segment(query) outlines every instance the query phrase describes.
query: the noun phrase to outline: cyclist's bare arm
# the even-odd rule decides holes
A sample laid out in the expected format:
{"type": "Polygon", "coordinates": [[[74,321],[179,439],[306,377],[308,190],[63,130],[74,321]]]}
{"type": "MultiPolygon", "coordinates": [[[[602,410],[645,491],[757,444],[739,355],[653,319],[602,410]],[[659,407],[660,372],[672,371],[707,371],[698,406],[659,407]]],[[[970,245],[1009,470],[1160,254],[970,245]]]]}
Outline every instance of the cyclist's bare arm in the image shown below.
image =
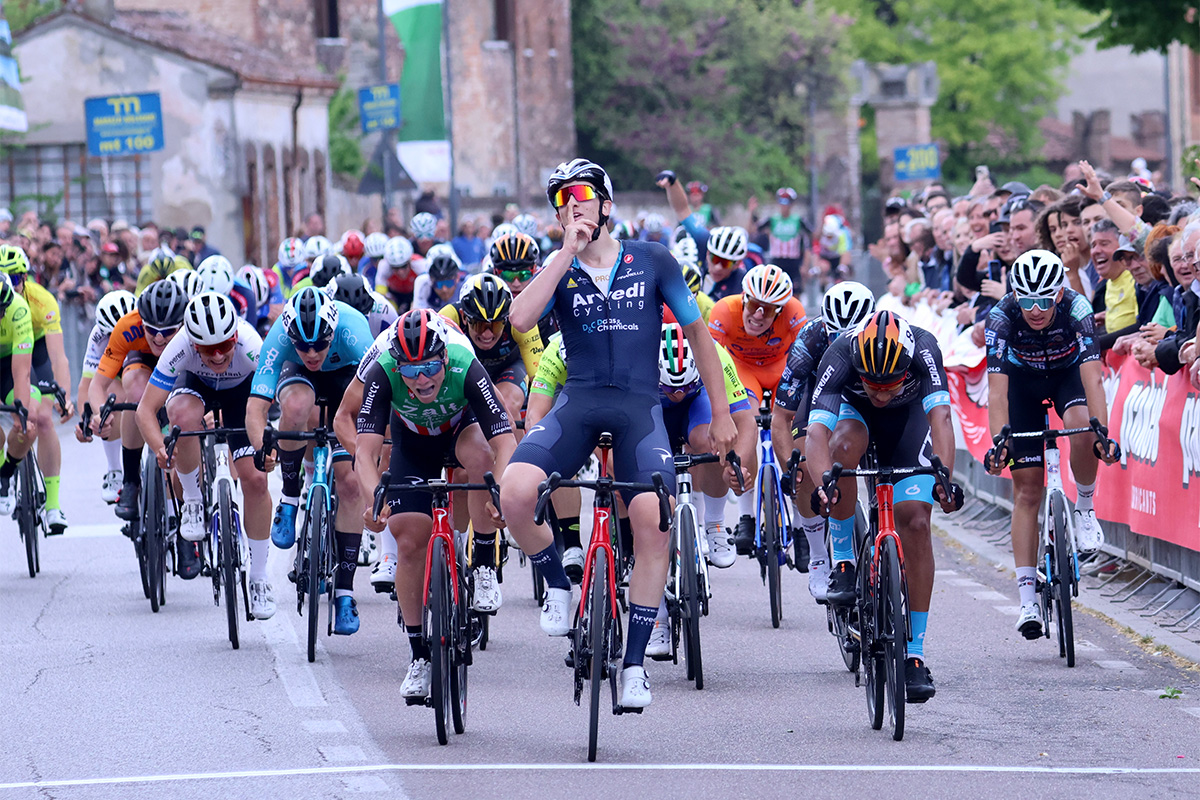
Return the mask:
{"type": "Polygon", "coordinates": [[[525,418],[525,425],[527,431],[533,428],[551,409],[555,401],[554,397],[537,392],[531,392],[528,399],[525,418]]]}
{"type": "MultiPolygon", "coordinates": [[[[682,327],[693,353],[702,382],[708,387],[724,387],[724,377],[720,360],[708,327],[701,317],[682,327]]],[[[735,446],[737,439],[737,430],[729,413],[727,398],[722,391],[709,392],[712,419],[709,429],[712,452],[722,456],[735,446]]]]}
{"type": "Polygon", "coordinates": [[[164,466],[162,462],[165,461],[165,444],[158,418],[158,411],[164,406],[170,392],[152,383],[148,383],[139,402],[135,415],[135,420],[145,442],[150,449],[160,460],[160,466],[164,466]]]}
{"type": "Polygon", "coordinates": [[[781,464],[786,464],[795,445],[792,434],[792,429],[795,412],[781,407],[777,402],[772,408],[771,429],[772,443],[776,458],[781,464]]]}
{"type": "Polygon", "coordinates": [[[74,406],[70,399],[72,395],[71,389],[70,366],[66,354],[61,333],[50,333],[45,336],[47,350],[55,380],[67,398],[67,407],[61,410],[63,419],[73,416],[74,406]]]}
{"type": "Polygon", "coordinates": [[[692,213],[682,181],[677,179],[673,180],[662,178],[657,183],[660,187],[664,188],[669,202],[678,222],[682,222],[692,213]]]}
{"type": "Polygon", "coordinates": [[[953,475],[955,456],[956,452],[951,409],[950,405],[941,405],[930,409],[927,415],[929,420],[931,432],[931,441],[934,454],[938,456],[948,471],[953,475]]]}
{"type": "Polygon", "coordinates": [[[260,397],[252,396],[247,401],[245,420],[246,432],[252,446],[257,450],[261,450],[263,443],[263,434],[267,424],[270,401],[260,397]]]}
{"type": "Polygon", "coordinates": [[[356,423],[357,416],[361,408],[364,386],[360,378],[354,377],[343,396],[333,420],[333,430],[340,444],[352,457],[356,455],[357,444],[356,423]]]}
{"type": "Polygon", "coordinates": [[[1102,362],[1097,360],[1084,363],[1079,366],[1080,378],[1084,388],[1088,406],[1089,416],[1097,418],[1104,427],[1108,427],[1108,412],[1107,403],[1102,381],[1102,362]]]}

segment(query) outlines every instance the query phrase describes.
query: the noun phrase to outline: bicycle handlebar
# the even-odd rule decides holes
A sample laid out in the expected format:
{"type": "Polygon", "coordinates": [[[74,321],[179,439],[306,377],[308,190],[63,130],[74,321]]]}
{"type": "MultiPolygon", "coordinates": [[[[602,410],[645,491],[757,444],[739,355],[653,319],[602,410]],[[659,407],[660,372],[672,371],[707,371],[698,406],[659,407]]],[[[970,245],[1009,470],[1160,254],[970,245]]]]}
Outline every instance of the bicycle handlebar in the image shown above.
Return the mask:
{"type": "MultiPolygon", "coordinates": [[[[136,411],[138,405],[134,403],[118,403],[115,394],[110,394],[98,412],[100,428],[103,428],[109,418],[113,413],[121,411],[136,411]]],[[[90,404],[85,404],[85,410],[90,412],[90,404]]]]}
{"type": "Polygon", "coordinates": [[[922,475],[933,475],[942,489],[945,497],[949,500],[955,499],[956,494],[953,490],[949,470],[938,456],[934,455],[929,466],[859,468],[847,469],[839,462],[835,462],[829,471],[824,473],[822,487],[827,499],[826,505],[827,509],[841,477],[875,477],[892,484],[894,479],[922,475]]]}
{"type": "Polygon", "coordinates": [[[168,462],[172,459],[174,449],[180,438],[191,437],[202,438],[208,436],[226,437],[230,434],[245,432],[246,428],[209,428],[191,431],[182,431],[178,425],[172,427],[168,435],[164,440],[168,462]]]}
{"type": "Polygon", "coordinates": [[[1104,458],[1103,452],[1110,440],[1116,449],[1116,458],[1121,456],[1120,444],[1108,438],[1108,428],[1102,425],[1097,418],[1093,416],[1089,420],[1088,427],[1065,429],[1050,429],[1041,431],[1025,432],[1013,432],[1009,423],[1003,426],[1000,433],[994,440],[994,450],[998,451],[1002,448],[1009,449],[1013,439],[1038,439],[1048,441],[1054,441],[1058,438],[1092,432],[1097,439],[1093,444],[1093,450],[1098,458],[1104,458]]]}
{"type": "Polygon", "coordinates": [[[20,400],[14,399],[13,405],[0,405],[0,412],[8,412],[16,414],[20,422],[23,434],[27,432],[27,428],[28,410],[20,400]]]}
{"type": "Polygon", "coordinates": [[[497,510],[500,511],[500,499],[499,486],[491,471],[484,473],[484,484],[462,483],[449,483],[439,479],[429,480],[414,484],[392,484],[390,471],[384,471],[374,492],[373,515],[377,520],[382,511],[388,490],[400,492],[422,491],[436,494],[457,491],[488,491],[497,510]]]}
{"type": "Polygon", "coordinates": [[[693,466],[709,463],[714,463],[721,460],[718,455],[707,453],[698,454],[684,453],[674,454],[674,469],[677,474],[688,470],[693,466]]]}
{"type": "Polygon", "coordinates": [[[659,531],[667,531],[670,526],[670,494],[660,473],[653,473],[651,484],[616,481],[610,478],[601,478],[594,480],[563,480],[559,472],[553,472],[547,479],[539,484],[538,495],[534,518],[536,524],[542,524],[545,520],[551,494],[559,488],[588,488],[596,492],[597,497],[610,496],[615,491],[653,492],[658,496],[660,514],[659,531]]]}
{"type": "Polygon", "coordinates": [[[726,462],[734,467],[735,474],[738,482],[739,491],[745,492],[744,481],[742,477],[742,469],[740,457],[735,451],[730,451],[726,456],[726,462]]]}

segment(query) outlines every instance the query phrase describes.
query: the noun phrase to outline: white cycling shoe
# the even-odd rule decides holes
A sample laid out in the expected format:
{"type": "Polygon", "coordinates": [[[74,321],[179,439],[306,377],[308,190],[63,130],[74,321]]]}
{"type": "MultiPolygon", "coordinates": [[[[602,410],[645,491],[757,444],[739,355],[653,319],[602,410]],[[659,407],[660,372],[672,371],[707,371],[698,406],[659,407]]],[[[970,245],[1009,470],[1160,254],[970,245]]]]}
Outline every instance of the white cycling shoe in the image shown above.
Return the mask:
{"type": "Polygon", "coordinates": [[[809,561],[809,569],[808,582],[810,595],[819,603],[823,604],[827,602],[827,595],[830,566],[827,560],[809,561]]]}
{"type": "Polygon", "coordinates": [[[423,659],[417,659],[411,663],[400,689],[401,696],[405,698],[416,699],[426,698],[430,695],[432,678],[430,661],[423,659]]]}
{"type": "Polygon", "coordinates": [[[265,580],[252,581],[249,586],[251,615],[258,620],[267,620],[274,616],[276,609],[276,603],[271,585],[265,580]]]}
{"type": "Polygon", "coordinates": [[[669,618],[663,617],[656,620],[646,648],[645,655],[655,660],[668,660],[671,655],[669,618]]]}
{"type": "Polygon", "coordinates": [[[651,692],[646,671],[643,666],[630,666],[623,669],[621,673],[621,683],[620,706],[627,709],[640,709],[649,706],[652,700],[651,692]]]}
{"type": "Polygon", "coordinates": [[[569,579],[573,584],[577,585],[581,584],[584,570],[584,562],[585,558],[583,549],[578,547],[570,547],[565,549],[562,558],[563,567],[569,579]]]}
{"type": "Polygon", "coordinates": [[[396,557],[389,555],[383,555],[372,570],[370,581],[377,591],[381,591],[389,587],[394,585],[395,580],[396,562],[396,557]]]}
{"type": "Polygon", "coordinates": [[[1022,604],[1016,626],[1017,630],[1027,639],[1031,640],[1039,638],[1043,635],[1042,620],[1042,614],[1039,603],[1033,602],[1022,604]]]}
{"type": "Polygon", "coordinates": [[[502,593],[497,578],[496,572],[492,567],[480,566],[474,570],[474,591],[472,607],[475,612],[493,614],[501,607],[503,600],[502,593]]]}
{"type": "Polygon", "coordinates": [[[1092,553],[1099,549],[1104,543],[1104,534],[1093,509],[1075,509],[1073,519],[1075,531],[1076,545],[1081,553],[1092,553]]]}
{"type": "Polygon", "coordinates": [[[120,491],[123,481],[123,473],[119,470],[113,470],[105,473],[102,482],[101,497],[104,502],[111,505],[116,503],[119,498],[120,491]]]}
{"type": "Polygon", "coordinates": [[[571,591],[567,589],[558,589],[547,586],[544,601],[540,616],[540,626],[547,635],[557,637],[566,636],[570,631],[571,627],[570,622],[569,607],[571,600],[571,591]]]}
{"type": "Polygon", "coordinates": [[[723,569],[731,567],[736,561],[737,553],[728,531],[722,526],[716,526],[706,529],[705,535],[708,546],[708,561],[715,567],[723,569]]]}
{"type": "Polygon", "coordinates": [[[68,526],[67,520],[64,512],[60,509],[45,509],[43,515],[43,521],[47,529],[47,535],[59,535],[63,534],[68,526]]]}
{"type": "Polygon", "coordinates": [[[194,542],[202,541],[206,536],[203,501],[186,501],[181,505],[180,520],[180,534],[185,541],[194,542]]]}

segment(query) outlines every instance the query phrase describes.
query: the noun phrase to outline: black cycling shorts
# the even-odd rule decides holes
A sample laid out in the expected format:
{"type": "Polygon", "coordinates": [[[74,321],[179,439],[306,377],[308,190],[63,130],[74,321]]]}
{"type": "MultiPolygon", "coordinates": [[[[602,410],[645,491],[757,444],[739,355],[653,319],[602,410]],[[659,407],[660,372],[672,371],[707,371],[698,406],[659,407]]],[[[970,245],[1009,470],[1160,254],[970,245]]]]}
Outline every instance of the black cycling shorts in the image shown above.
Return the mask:
{"type": "Polygon", "coordinates": [[[527,370],[523,361],[519,358],[513,363],[493,371],[487,372],[494,384],[510,383],[518,386],[526,397],[528,396],[527,370]]]}
{"type": "Polygon", "coordinates": [[[676,403],[670,403],[663,407],[663,418],[670,442],[675,451],[680,452],[688,442],[692,431],[698,426],[711,423],[711,406],[706,388],[701,386],[699,390],[676,403]]]}
{"type": "MultiPolygon", "coordinates": [[[[309,371],[298,362],[286,361],[280,369],[280,376],[276,391],[276,397],[287,385],[302,384],[312,389],[317,400],[326,399],[329,404],[329,417],[326,423],[332,428],[333,418],[347,389],[355,376],[357,364],[350,365],[329,371],[309,371]]],[[[333,461],[352,460],[351,456],[338,442],[333,445],[332,457],[333,461]]]]}
{"type": "MultiPolygon", "coordinates": [[[[1058,414],[1061,418],[1070,407],[1087,404],[1087,400],[1077,365],[1066,369],[1054,371],[1046,374],[1023,370],[1010,372],[1008,387],[1009,425],[1014,433],[1042,431],[1046,429],[1046,412],[1043,405],[1046,400],[1052,401],[1058,414]]],[[[1041,439],[1022,438],[1012,440],[1008,453],[1012,461],[1010,469],[1039,468],[1043,466],[1044,443],[1041,439]]]]}
{"type": "MultiPolygon", "coordinates": [[[[624,482],[651,483],[653,473],[661,474],[668,488],[673,494],[675,479],[672,454],[658,395],[638,395],[609,387],[580,389],[567,384],[560,393],[551,411],[527,433],[515,450],[511,461],[536,465],[548,475],[553,472],[572,477],[586,463],[602,432],[610,432],[613,438],[614,479],[624,482]]],[[[622,491],[622,496],[627,505],[637,493],[622,491]]]]}
{"type": "MultiPolygon", "coordinates": [[[[445,433],[432,436],[419,434],[407,428],[393,411],[391,419],[392,446],[389,464],[390,479],[392,483],[415,483],[440,477],[443,467],[456,465],[454,450],[459,437],[470,425],[477,424],[474,416],[468,408],[454,429],[445,433]]],[[[406,492],[388,491],[387,500],[391,513],[419,513],[432,517],[432,494],[428,492],[406,492]]]]}
{"type": "MultiPolygon", "coordinates": [[[[899,468],[930,465],[933,454],[928,417],[920,401],[893,408],[876,408],[865,401],[865,405],[842,404],[839,415],[839,423],[846,419],[857,420],[866,426],[873,444],[879,466],[899,468]]],[[[894,484],[894,502],[915,501],[932,504],[934,500],[933,490],[935,479],[928,475],[905,477],[894,484]]]]}
{"type": "MultiPolygon", "coordinates": [[[[205,412],[219,412],[221,428],[244,428],[246,406],[251,392],[252,377],[248,377],[243,381],[235,386],[219,390],[211,387],[191,372],[186,372],[176,379],[175,385],[168,397],[167,404],[177,395],[189,395],[200,399],[204,404],[205,412]]],[[[255,455],[253,449],[247,435],[244,431],[228,435],[228,443],[234,460],[255,455]]]]}
{"type": "Polygon", "coordinates": [[[31,386],[41,392],[43,396],[53,400],[52,388],[55,383],[53,370],[49,355],[45,337],[35,341],[32,353],[31,366],[31,386]]]}

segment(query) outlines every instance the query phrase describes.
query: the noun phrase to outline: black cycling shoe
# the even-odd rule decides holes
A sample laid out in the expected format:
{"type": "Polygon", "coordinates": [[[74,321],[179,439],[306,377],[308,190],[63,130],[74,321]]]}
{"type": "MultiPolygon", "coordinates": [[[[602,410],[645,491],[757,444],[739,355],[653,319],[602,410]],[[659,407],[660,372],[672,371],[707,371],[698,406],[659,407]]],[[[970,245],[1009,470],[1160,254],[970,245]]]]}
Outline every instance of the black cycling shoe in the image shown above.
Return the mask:
{"type": "Polygon", "coordinates": [[[802,573],[808,573],[809,569],[810,553],[810,549],[807,537],[802,530],[792,527],[789,531],[790,537],[794,544],[795,556],[794,561],[796,569],[802,573]]]}
{"type": "Polygon", "coordinates": [[[752,555],[754,546],[755,534],[755,525],[753,517],[746,515],[742,515],[739,519],[734,540],[735,547],[738,555],[752,555]]]}
{"type": "Polygon", "coordinates": [[[185,540],[180,537],[177,541],[177,571],[180,577],[186,580],[194,579],[201,573],[202,563],[198,553],[196,543],[185,540]]]}
{"type": "Polygon", "coordinates": [[[830,574],[827,592],[827,602],[832,605],[849,606],[855,604],[857,579],[856,568],[852,561],[843,561],[836,564],[830,574]]]}
{"type": "Polygon", "coordinates": [[[930,671],[921,658],[911,657],[906,660],[905,671],[905,679],[906,701],[910,703],[923,703],[935,696],[936,692],[930,671]]]}
{"type": "Polygon", "coordinates": [[[139,485],[135,483],[124,482],[115,509],[116,516],[120,519],[127,521],[134,521],[139,518],[138,501],[139,485]]]}

